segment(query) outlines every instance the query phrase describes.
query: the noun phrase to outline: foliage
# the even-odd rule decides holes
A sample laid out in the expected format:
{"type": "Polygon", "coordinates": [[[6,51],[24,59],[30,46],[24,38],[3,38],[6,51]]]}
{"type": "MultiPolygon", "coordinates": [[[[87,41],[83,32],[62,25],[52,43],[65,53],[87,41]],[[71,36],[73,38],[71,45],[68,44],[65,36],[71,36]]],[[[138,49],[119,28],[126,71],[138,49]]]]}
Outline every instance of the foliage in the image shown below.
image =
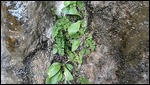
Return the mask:
{"type": "Polygon", "coordinates": [[[63,12],[66,16],[66,14],[71,15],[76,15],[81,16],[77,10],[76,7],[77,9],[76,2],[77,1],[65,1],[64,4],[65,6],[62,10],[62,14],[63,12]]]}
{"type": "Polygon", "coordinates": [[[46,80],[46,84],[54,84],[60,81],[63,81],[65,78],[66,81],[71,80],[73,80],[73,77],[71,73],[69,72],[73,70],[73,66],[70,64],[65,64],[63,67],[63,64],[58,62],[56,62],[52,64],[48,69],[48,76],[46,80]]]}
{"type": "Polygon", "coordinates": [[[73,65],[75,69],[77,66],[82,64],[82,59],[84,55],[89,55],[91,51],[94,51],[95,47],[95,43],[92,39],[92,35],[90,34],[87,36],[85,40],[80,39],[87,34],[84,33],[87,32],[88,32],[86,28],[86,24],[83,17],[85,14],[84,6],[84,2],[82,1],[64,1],[64,3],[65,7],[62,9],[62,13],[66,16],[60,16],[54,25],[52,29],[52,38],[55,42],[54,41],[53,49],[52,53],[60,55],[62,57],[67,57],[67,60],[62,62],[54,62],[48,69],[48,76],[46,80],[46,83],[49,84],[53,84],[57,83],[61,81],[66,81],[70,84],[73,79],[73,74],[72,76],[73,67],[73,65]],[[83,45],[81,45],[81,42],[83,42],[83,45]],[[69,62],[71,63],[68,63],[69,62]]]}
{"type": "Polygon", "coordinates": [[[80,27],[81,22],[79,20],[78,22],[71,24],[71,25],[68,29],[68,34],[71,35],[72,35],[78,32],[80,27]]]}
{"type": "Polygon", "coordinates": [[[78,78],[80,79],[78,79],[81,85],[82,84],[91,84],[91,82],[86,78],[82,76],[80,77],[78,78]]]}

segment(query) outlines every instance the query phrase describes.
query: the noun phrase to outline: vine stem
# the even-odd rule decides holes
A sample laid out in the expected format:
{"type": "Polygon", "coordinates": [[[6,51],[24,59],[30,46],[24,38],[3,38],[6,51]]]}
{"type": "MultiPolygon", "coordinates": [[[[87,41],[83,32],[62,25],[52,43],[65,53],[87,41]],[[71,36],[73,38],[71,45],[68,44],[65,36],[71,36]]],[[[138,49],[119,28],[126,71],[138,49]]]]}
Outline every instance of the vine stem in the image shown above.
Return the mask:
{"type": "Polygon", "coordinates": [[[63,65],[63,66],[67,64],[70,60],[67,60],[63,65]]]}

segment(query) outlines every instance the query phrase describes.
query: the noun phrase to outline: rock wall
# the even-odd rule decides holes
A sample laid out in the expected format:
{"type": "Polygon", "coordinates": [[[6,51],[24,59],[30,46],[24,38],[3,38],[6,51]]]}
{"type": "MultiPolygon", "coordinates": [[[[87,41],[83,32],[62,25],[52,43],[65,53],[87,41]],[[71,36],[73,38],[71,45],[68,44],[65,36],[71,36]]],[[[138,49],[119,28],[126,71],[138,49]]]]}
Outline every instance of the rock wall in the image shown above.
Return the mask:
{"type": "Polygon", "coordinates": [[[48,66],[49,66],[52,59],[53,58],[50,52],[51,48],[51,43],[50,39],[49,39],[51,35],[50,31],[53,23],[52,10],[51,12],[50,8],[54,7],[54,2],[48,2],[44,1],[40,2],[30,1],[3,1],[1,4],[1,23],[2,21],[1,30],[2,28],[1,35],[1,42],[2,40],[1,47],[1,72],[1,83],[14,83],[12,84],[19,83],[44,83],[45,78],[48,66]]]}
{"type": "MultiPolygon", "coordinates": [[[[96,42],[96,50],[89,55],[83,58],[83,64],[81,67],[80,75],[87,77],[92,83],[99,84],[111,84],[115,83],[120,84],[133,84],[138,83],[149,84],[149,2],[147,1],[88,1],[86,6],[87,19],[88,25],[88,29],[94,33],[93,37],[96,42]]],[[[51,29],[53,25],[53,21],[55,18],[51,9],[62,2],[46,1],[2,1],[1,4],[1,83],[18,84],[43,84],[47,75],[47,69],[53,60],[53,56],[51,52],[52,47],[51,36],[51,29]]],[[[59,7],[62,5],[58,5],[56,13],[59,15],[59,7]]]]}
{"type": "Polygon", "coordinates": [[[82,69],[81,74],[84,74],[92,83],[109,84],[115,83],[120,84],[146,83],[149,83],[149,43],[149,2],[120,1],[91,1],[88,8],[92,10],[89,15],[91,19],[89,20],[90,22],[89,29],[93,29],[94,33],[93,35],[97,45],[96,51],[92,53],[91,54],[91,55],[86,57],[85,59],[85,63],[82,65],[82,69]]]}

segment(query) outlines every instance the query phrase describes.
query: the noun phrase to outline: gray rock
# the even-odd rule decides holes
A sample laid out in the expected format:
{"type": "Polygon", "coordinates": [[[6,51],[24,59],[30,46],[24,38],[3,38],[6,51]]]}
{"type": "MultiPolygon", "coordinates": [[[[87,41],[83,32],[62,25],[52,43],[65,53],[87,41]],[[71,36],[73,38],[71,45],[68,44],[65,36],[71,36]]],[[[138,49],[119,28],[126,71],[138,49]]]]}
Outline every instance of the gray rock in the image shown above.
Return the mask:
{"type": "MultiPolygon", "coordinates": [[[[89,55],[84,57],[80,75],[87,77],[92,83],[99,84],[145,84],[149,84],[149,1],[92,1],[87,4],[86,8],[87,18],[87,26],[90,31],[93,31],[93,37],[96,42],[96,50],[89,55]]],[[[1,84],[43,84],[47,76],[47,70],[49,66],[53,60],[54,56],[51,52],[52,48],[51,31],[53,24],[54,19],[53,17],[53,13],[50,9],[56,6],[57,10],[57,15],[61,14],[60,13],[61,7],[63,7],[62,2],[58,2],[50,1],[52,2],[44,1],[2,1],[1,4],[1,84]]]]}
{"type": "Polygon", "coordinates": [[[2,4],[1,11],[2,9],[2,14],[1,19],[2,23],[1,28],[2,28],[1,37],[1,42],[2,40],[1,47],[2,48],[1,55],[1,72],[2,70],[1,77],[1,83],[9,83],[14,84],[19,83],[17,84],[26,83],[44,83],[44,81],[47,75],[47,69],[53,57],[52,56],[50,52],[52,47],[51,46],[51,42],[49,38],[52,35],[47,33],[47,30],[51,29],[52,27],[51,23],[53,22],[52,17],[52,13],[49,9],[53,7],[54,6],[54,2],[39,2],[31,1],[33,2],[27,1],[3,1],[2,4]],[[46,33],[47,35],[49,37],[46,37],[46,33]]]}
{"type": "Polygon", "coordinates": [[[149,5],[148,7],[149,2],[145,2],[123,1],[91,1],[91,6],[93,10],[94,11],[90,13],[90,16],[93,16],[89,22],[91,22],[91,23],[88,28],[93,28],[94,32],[93,36],[97,44],[96,51],[92,53],[89,57],[85,58],[86,64],[85,62],[82,66],[82,75],[84,72],[84,74],[92,83],[101,84],[132,84],[139,83],[148,84],[149,82],[149,70],[145,70],[150,68],[149,67],[149,36],[149,26],[143,23],[149,23],[149,5]],[[88,66],[92,63],[93,67],[88,66]],[[89,68],[93,68],[92,70],[89,68]]]}

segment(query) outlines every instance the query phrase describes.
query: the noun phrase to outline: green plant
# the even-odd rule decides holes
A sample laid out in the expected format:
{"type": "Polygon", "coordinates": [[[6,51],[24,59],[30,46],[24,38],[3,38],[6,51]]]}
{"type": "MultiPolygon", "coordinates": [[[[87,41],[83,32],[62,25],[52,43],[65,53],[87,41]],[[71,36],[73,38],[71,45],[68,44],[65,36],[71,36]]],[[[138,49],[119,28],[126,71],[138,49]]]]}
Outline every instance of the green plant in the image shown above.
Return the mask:
{"type": "Polygon", "coordinates": [[[62,63],[56,62],[52,64],[48,69],[48,78],[46,80],[47,85],[48,83],[53,84],[57,83],[57,82],[65,80],[66,81],[73,80],[73,77],[71,73],[69,72],[72,71],[73,67],[71,64],[67,64],[63,65],[62,63]]]}
{"type": "MultiPolygon", "coordinates": [[[[73,67],[73,65],[76,70],[77,66],[82,64],[82,59],[84,55],[86,55],[90,54],[90,51],[94,51],[95,47],[95,43],[92,39],[92,35],[90,34],[86,37],[87,33],[88,35],[88,31],[86,28],[86,24],[83,17],[85,14],[84,6],[84,2],[78,1],[64,1],[64,3],[65,7],[62,10],[62,14],[63,12],[64,16],[60,16],[54,25],[52,29],[52,39],[55,41],[53,47],[53,54],[57,54],[68,59],[65,60],[60,62],[56,62],[51,65],[48,69],[48,76],[46,80],[46,83],[50,84],[51,83],[57,83],[60,81],[64,81],[70,83],[73,79],[73,75],[71,74],[73,67]],[[85,38],[87,39],[84,39],[85,38]]],[[[75,69],[74,71],[76,71],[75,69]]]]}
{"type": "Polygon", "coordinates": [[[91,84],[91,82],[86,78],[82,76],[81,75],[78,79],[78,80],[80,83],[81,84],[91,84]]]}

